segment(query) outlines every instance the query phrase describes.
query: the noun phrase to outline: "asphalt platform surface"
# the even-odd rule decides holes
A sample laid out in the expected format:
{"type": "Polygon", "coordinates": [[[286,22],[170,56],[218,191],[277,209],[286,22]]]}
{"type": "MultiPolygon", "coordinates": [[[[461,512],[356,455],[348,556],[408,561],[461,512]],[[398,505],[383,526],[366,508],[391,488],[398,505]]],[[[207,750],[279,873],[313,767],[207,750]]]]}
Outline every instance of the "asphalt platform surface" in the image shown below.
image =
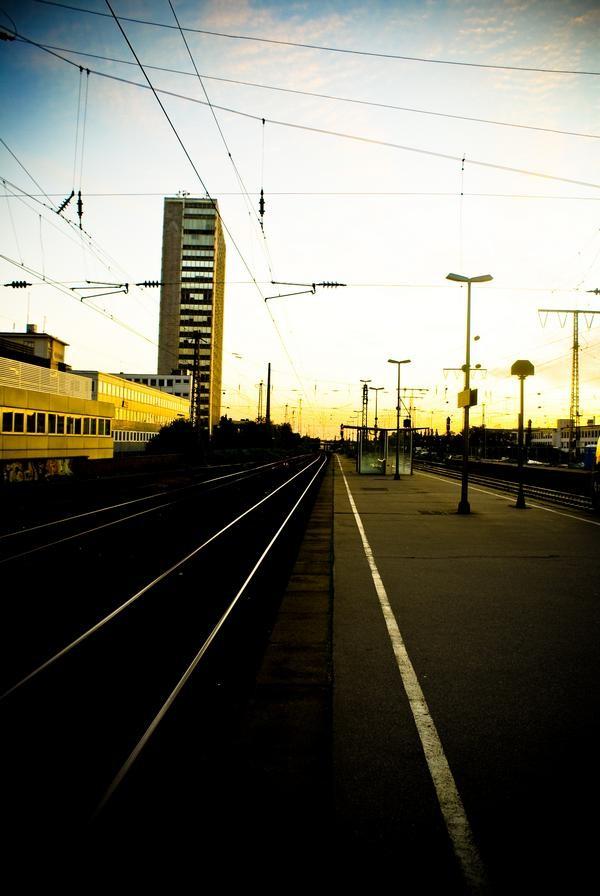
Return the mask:
{"type": "Polygon", "coordinates": [[[237,746],[236,792],[243,807],[239,823],[255,846],[260,840],[298,872],[318,866],[341,880],[368,883],[369,892],[378,892],[392,878],[402,893],[583,893],[597,887],[597,743],[600,606],[600,517],[531,503],[524,510],[514,507],[515,498],[473,486],[469,491],[471,514],[457,515],[460,483],[422,472],[400,478],[357,475],[351,460],[333,456],[263,663],[237,746]],[[250,823],[257,806],[261,809],[259,832],[250,823]]]}

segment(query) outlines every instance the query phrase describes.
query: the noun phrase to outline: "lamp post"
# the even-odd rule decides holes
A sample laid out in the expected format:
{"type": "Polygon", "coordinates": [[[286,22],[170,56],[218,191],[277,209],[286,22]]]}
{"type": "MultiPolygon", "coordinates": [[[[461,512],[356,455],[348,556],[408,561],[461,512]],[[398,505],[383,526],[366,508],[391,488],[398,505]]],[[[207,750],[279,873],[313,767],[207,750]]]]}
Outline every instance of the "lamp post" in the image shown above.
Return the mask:
{"type": "Polygon", "coordinates": [[[375,427],[374,425],[375,433],[375,440],[377,439],[378,419],[378,397],[377,393],[385,388],[383,387],[369,387],[370,390],[375,392],[375,427]]]}
{"type": "Polygon", "coordinates": [[[402,364],[406,364],[411,362],[410,359],[398,360],[388,359],[388,363],[395,364],[397,365],[397,383],[396,430],[396,446],[395,471],[394,480],[400,480],[399,467],[399,444],[400,422],[400,369],[402,364]]]}
{"type": "Polygon", "coordinates": [[[515,375],[519,377],[520,383],[520,408],[518,422],[518,476],[519,484],[516,507],[520,509],[526,509],[523,488],[523,457],[524,413],[524,382],[526,377],[535,373],[534,367],[530,361],[526,360],[518,360],[511,366],[511,375],[515,375]]]}
{"type": "Polygon", "coordinates": [[[471,306],[471,283],[490,282],[493,278],[490,274],[474,276],[470,278],[459,274],[449,273],[446,279],[456,282],[467,284],[467,315],[466,338],[466,358],[464,368],[465,377],[464,384],[464,406],[463,461],[461,496],[457,511],[460,514],[470,514],[470,508],[468,497],[468,470],[469,448],[469,412],[471,404],[470,387],[470,328],[471,306]]]}

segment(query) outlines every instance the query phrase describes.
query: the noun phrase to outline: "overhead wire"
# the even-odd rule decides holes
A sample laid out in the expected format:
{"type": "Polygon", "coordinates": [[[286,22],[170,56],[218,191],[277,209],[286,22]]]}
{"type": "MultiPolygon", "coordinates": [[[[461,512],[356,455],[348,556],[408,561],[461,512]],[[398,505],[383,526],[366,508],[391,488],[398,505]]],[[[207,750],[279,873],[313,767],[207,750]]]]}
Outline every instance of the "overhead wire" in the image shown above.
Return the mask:
{"type": "MultiPolygon", "coordinates": [[[[256,281],[254,277],[252,283],[256,283],[256,281]]],[[[138,86],[145,87],[145,85],[136,85],[138,86]]],[[[564,198],[562,197],[550,197],[553,198],[564,198]]],[[[104,73],[98,73],[96,74],[104,75],[104,73]]],[[[258,116],[252,116],[250,117],[258,118],[258,116]]],[[[530,173],[528,172],[519,172],[522,173],[530,173]]],[[[452,194],[448,194],[451,195],[457,195],[454,193],[452,194]]],[[[582,197],[573,197],[576,198],[584,198],[582,197]]],[[[70,60],[66,60],[64,61],[70,62],[70,60]]],[[[594,185],[589,185],[596,187],[595,183],[594,185]]],[[[229,111],[236,111],[234,110],[226,110],[229,111]]],[[[131,83],[135,83],[133,82],[128,82],[131,83]]],[[[245,114],[243,113],[238,113],[241,114],[245,114]]],[[[544,176],[542,175],[537,175],[540,176],[544,176]]],[[[28,172],[27,172],[28,174],[30,173],[28,172]]],[[[38,185],[37,185],[38,187],[40,186],[38,185]]],[[[188,98],[191,99],[193,98],[188,98]]],[[[496,167],[498,166],[493,166],[496,167]]],[[[45,195],[47,194],[42,194],[45,195]]],[[[530,197],[533,198],[535,197],[530,197]]],[[[61,58],[60,56],[59,58],[61,58]]],[[[72,62],[71,64],[73,64],[72,62]]],[[[218,106],[217,108],[219,108],[218,106]]],[[[4,142],[3,140],[2,142],[4,142]]],[[[26,170],[25,168],[24,170],[26,170]]],[[[49,198],[48,196],[47,198],[49,198]]]]}
{"type": "MultiPolygon", "coordinates": [[[[261,219],[257,217],[241,175],[232,154],[201,77],[194,58],[179,21],[171,0],[169,0],[169,4],[189,56],[205,96],[229,159],[232,165],[237,179],[246,201],[252,219],[256,219],[262,233],[263,239],[261,243],[265,251],[268,269],[272,280],[274,276],[268,246],[261,219]]],[[[270,307],[266,307],[282,347],[307,400],[310,405],[310,399],[306,389],[297,371],[296,367],[276,321],[270,307]]],[[[262,121],[264,132],[264,117],[262,121]]]]}
{"type": "MultiPolygon", "coordinates": [[[[414,153],[460,163],[462,157],[440,152],[360,135],[348,133],[265,117],[265,121],[277,126],[335,137],[342,139],[414,153]]],[[[468,164],[480,167],[581,186],[600,189],[600,184],[568,178],[536,171],[468,158],[468,164]]],[[[205,106],[209,105],[206,101],[171,91],[155,87],[151,83],[145,70],[139,61],[140,67],[148,83],[147,85],[114,75],[90,69],[94,75],[145,89],[151,89],[164,112],[168,116],[158,94],[174,97],[205,106]]],[[[256,121],[263,121],[263,116],[212,103],[212,108],[256,121]]],[[[25,42],[33,45],[71,65],[78,66],[74,62],[28,38],[23,38],[25,42]]]]}
{"type": "Polygon", "coordinates": [[[45,193],[43,189],[16,155],[3,139],[0,136],[0,142],[15,160],[17,163],[23,170],[40,191],[43,196],[51,203],[51,207],[56,211],[56,208],[52,204],[50,197],[45,193]]]}
{"type": "MultiPolygon", "coordinates": [[[[210,99],[202,78],[199,72],[194,58],[179,21],[171,0],[168,1],[172,12],[180,32],[183,41],[207,102],[236,177],[247,205],[247,208],[251,217],[256,219],[259,226],[262,230],[262,225],[256,213],[238,167],[234,159],[215,111],[210,99]]],[[[272,278],[273,275],[268,254],[267,255],[267,262],[272,278]]]]}
{"type": "MultiPolygon", "coordinates": [[[[17,233],[11,206],[9,199],[8,193],[4,193],[6,200],[9,217],[18,254],[21,259],[21,262],[23,262],[23,255],[20,246],[17,233]]],[[[2,178],[2,182],[4,185],[4,189],[7,190],[8,189],[6,180],[2,178]]]]}
{"type": "MultiPolygon", "coordinates": [[[[131,43],[114,12],[110,4],[109,0],[105,0],[106,4],[111,12],[116,23],[139,66],[146,80],[177,139],[205,192],[206,196],[210,199],[210,194],[204,182],[183,141],[159,97],[135,51],[131,43]]],[[[238,244],[223,218],[215,201],[211,199],[215,212],[228,235],[233,245],[264,303],[265,297],[238,244]]],[[[270,316],[294,371],[298,375],[292,360],[283,341],[279,330],[269,309],[270,316]]]]}
{"type": "MultiPolygon", "coordinates": [[[[254,36],[233,34],[205,29],[186,27],[182,30],[187,32],[225,38],[233,40],[264,43],[282,46],[293,47],[384,59],[390,59],[440,65],[462,66],[474,68],[555,74],[582,75],[598,76],[600,72],[505,65],[500,64],[480,63],[438,59],[335,47],[254,36]]],[[[41,4],[58,7],[81,13],[107,17],[106,13],[74,6],[49,0],[34,0],[41,4]]],[[[167,24],[129,17],[122,16],[117,17],[123,21],[173,30],[175,26],[167,24]]]]}
{"type": "MultiPolygon", "coordinates": [[[[53,219],[44,218],[45,222],[55,229],[63,237],[74,243],[78,247],[82,247],[83,234],[87,239],[86,248],[106,270],[113,274],[113,269],[108,262],[111,262],[124,273],[127,279],[131,279],[117,261],[84,230],[80,230],[75,223],[63,215],[57,216],[79,235],[75,238],[71,236],[62,228],[55,223],[53,219]]],[[[29,205],[23,197],[29,198],[51,212],[55,212],[54,208],[41,201],[38,197],[31,194],[4,178],[0,178],[8,191],[11,187],[23,195],[12,192],[11,197],[17,199],[32,213],[36,214],[36,210],[29,205]]],[[[147,308],[140,302],[140,306],[147,312],[147,308]]],[[[23,255],[19,248],[19,255],[23,255]]]]}
{"type": "Polygon", "coordinates": [[[138,331],[123,321],[101,308],[88,301],[82,296],[80,297],[76,295],[67,287],[59,281],[44,275],[30,266],[19,262],[1,253],[0,258],[7,262],[16,266],[24,270],[31,275],[37,277],[45,284],[49,285],[78,303],[108,319],[149,343],[156,346],[156,342],[138,331]]]}
{"type": "MultiPolygon", "coordinates": [[[[438,191],[269,191],[270,198],[285,197],[311,198],[316,197],[373,197],[377,198],[418,197],[456,198],[456,192],[438,191]]],[[[465,192],[464,196],[468,198],[501,198],[530,200],[585,201],[600,201],[600,196],[563,196],[544,194],[522,194],[465,192]]],[[[146,198],[159,197],[163,198],[167,195],[174,195],[175,190],[165,190],[158,192],[121,192],[85,193],[90,198],[146,198]]],[[[242,196],[241,192],[222,191],[212,191],[213,196],[242,196]]],[[[42,194],[29,193],[30,198],[39,198],[42,194]]],[[[64,194],[51,192],[49,196],[60,197],[64,194]]],[[[258,192],[250,195],[260,196],[258,192]]]]}
{"type": "MultiPolygon", "coordinates": [[[[600,135],[576,131],[570,131],[554,128],[469,116],[380,102],[311,91],[231,78],[202,74],[202,79],[264,90],[371,107],[376,108],[485,124],[550,133],[561,135],[595,139],[600,139],[600,135]]],[[[134,62],[100,54],[91,53],[76,49],[40,43],[41,48],[54,50],[129,66],[136,66],[134,62]]],[[[178,69],[144,63],[145,68],[172,74],[193,77],[193,73],[178,69]]],[[[16,39],[28,42],[20,36],[16,39]]]]}

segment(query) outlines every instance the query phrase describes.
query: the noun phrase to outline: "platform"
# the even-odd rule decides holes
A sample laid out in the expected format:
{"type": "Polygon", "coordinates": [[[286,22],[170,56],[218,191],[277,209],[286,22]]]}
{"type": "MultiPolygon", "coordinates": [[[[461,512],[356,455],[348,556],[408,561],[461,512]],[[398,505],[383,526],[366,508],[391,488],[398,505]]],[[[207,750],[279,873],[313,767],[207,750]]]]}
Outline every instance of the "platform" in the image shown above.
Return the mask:
{"type": "MultiPolygon", "coordinates": [[[[562,892],[579,892],[595,867],[597,777],[594,772],[598,697],[600,598],[600,519],[531,503],[525,511],[514,508],[514,497],[470,487],[471,515],[456,514],[461,483],[422,472],[400,478],[358,476],[350,460],[334,456],[315,510],[319,519],[308,529],[304,548],[320,546],[323,561],[331,533],[333,565],[313,571],[321,579],[292,580],[260,675],[245,743],[255,797],[271,803],[274,830],[293,832],[286,840],[291,856],[323,854],[333,867],[379,874],[397,873],[409,891],[530,893],[565,887],[562,892]]],[[[310,555],[304,554],[300,575],[310,576],[310,555]]]]}

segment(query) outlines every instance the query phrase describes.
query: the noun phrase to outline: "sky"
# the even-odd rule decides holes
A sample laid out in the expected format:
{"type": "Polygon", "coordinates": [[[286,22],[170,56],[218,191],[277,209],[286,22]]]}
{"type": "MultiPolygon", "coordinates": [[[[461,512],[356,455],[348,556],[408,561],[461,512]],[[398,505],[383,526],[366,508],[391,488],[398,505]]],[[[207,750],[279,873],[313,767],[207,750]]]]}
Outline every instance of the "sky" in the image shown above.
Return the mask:
{"type": "MultiPolygon", "coordinates": [[[[76,369],[153,373],[157,361],[159,289],[139,288],[95,298],[73,287],[92,281],[129,284],[160,279],[163,197],[182,191],[218,200],[227,246],[222,411],[235,419],[257,416],[260,384],[272,364],[272,417],[310,435],[331,438],[358,417],[363,379],[382,391],[369,393],[369,423],[373,425],[376,393],[379,426],[395,427],[397,369],[388,358],[412,360],[402,367],[401,386],[406,404],[414,394],[415,425],[460,431],[463,413],[457,406],[466,354],[467,289],[446,279],[447,273],[494,276],[491,282],[471,286],[471,360],[479,404],[471,410],[472,425],[516,426],[519,389],[509,370],[516,359],[530,359],[536,373],[525,385],[525,416],[541,427],[569,415],[574,315],[540,312],[539,308],[599,311],[600,239],[600,101],[600,8],[594,0],[426,0],[419,2],[195,2],[180,0],[76,0],[69,4],[0,0],[0,27],[19,39],[0,41],[0,189],[0,284],[24,279],[33,285],[23,290],[0,285],[0,331],[23,331],[28,321],[68,343],[67,360],[76,369]],[[304,287],[272,285],[272,281],[309,284],[332,280],[347,285],[290,296],[304,287]],[[72,190],[83,192],[82,234],[73,199],[60,216],[55,211],[72,190]],[[264,233],[259,226],[258,196],[265,194],[264,233]]],[[[580,420],[600,419],[600,315],[579,315],[580,420]]]]}

